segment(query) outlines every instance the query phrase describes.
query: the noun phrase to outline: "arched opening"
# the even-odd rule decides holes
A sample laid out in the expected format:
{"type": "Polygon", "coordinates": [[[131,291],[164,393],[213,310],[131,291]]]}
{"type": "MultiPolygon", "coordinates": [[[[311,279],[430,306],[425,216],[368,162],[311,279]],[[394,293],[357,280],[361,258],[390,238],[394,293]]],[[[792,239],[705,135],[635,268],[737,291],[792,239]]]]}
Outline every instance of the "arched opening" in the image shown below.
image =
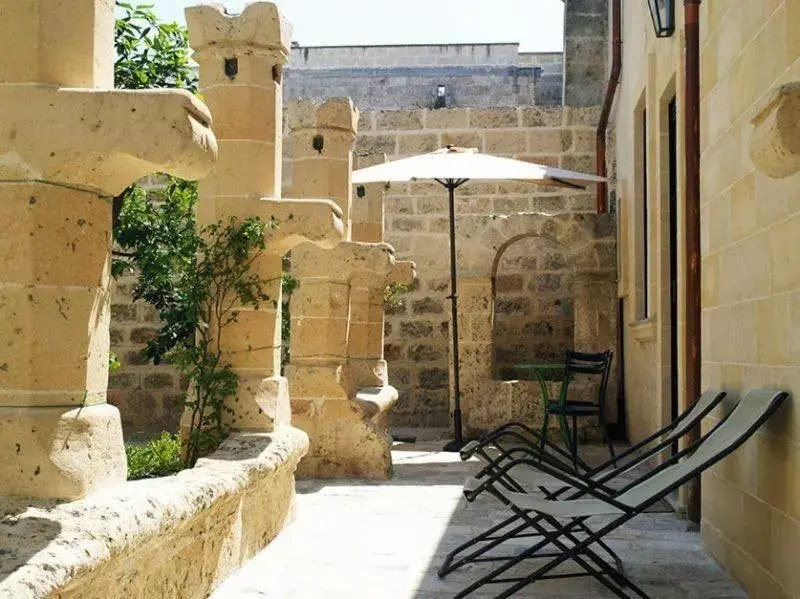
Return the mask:
{"type": "Polygon", "coordinates": [[[495,377],[504,380],[519,378],[514,366],[518,364],[548,363],[562,361],[565,350],[573,348],[574,322],[573,267],[567,250],[555,241],[531,234],[513,238],[501,247],[495,259],[492,275],[493,324],[493,357],[495,377]]]}

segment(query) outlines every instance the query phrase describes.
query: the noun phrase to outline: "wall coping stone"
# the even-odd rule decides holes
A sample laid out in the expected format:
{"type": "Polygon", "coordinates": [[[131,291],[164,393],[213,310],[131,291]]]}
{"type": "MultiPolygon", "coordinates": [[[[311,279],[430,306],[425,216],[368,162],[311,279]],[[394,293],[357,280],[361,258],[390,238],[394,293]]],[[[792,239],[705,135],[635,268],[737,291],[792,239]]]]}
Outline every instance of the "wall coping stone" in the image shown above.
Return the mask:
{"type": "Polygon", "coordinates": [[[27,599],[51,597],[81,577],[93,574],[119,555],[162,543],[165,535],[202,518],[214,505],[238,496],[243,497],[251,487],[280,471],[293,471],[307,450],[309,441],[305,432],[285,425],[272,433],[236,433],[227,438],[215,453],[198,461],[196,467],[168,477],[125,482],[75,502],[39,502],[29,507],[30,500],[0,499],[0,596],[27,599]]]}

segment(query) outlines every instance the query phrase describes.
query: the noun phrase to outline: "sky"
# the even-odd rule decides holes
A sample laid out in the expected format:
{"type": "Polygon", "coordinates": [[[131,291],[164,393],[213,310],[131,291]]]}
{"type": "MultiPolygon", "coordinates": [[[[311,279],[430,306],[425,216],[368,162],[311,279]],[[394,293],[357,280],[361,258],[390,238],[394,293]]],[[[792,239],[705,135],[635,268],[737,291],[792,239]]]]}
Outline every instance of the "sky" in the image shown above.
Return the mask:
{"type": "MultiPolygon", "coordinates": [[[[355,45],[520,42],[522,51],[559,51],[563,49],[563,0],[377,0],[277,0],[278,5],[294,27],[293,39],[302,45],[355,45]]],[[[183,10],[185,6],[210,2],[195,0],[148,0],[162,19],[184,23],[183,10]]],[[[246,4],[245,0],[226,0],[225,5],[229,12],[239,12],[246,4]]]]}

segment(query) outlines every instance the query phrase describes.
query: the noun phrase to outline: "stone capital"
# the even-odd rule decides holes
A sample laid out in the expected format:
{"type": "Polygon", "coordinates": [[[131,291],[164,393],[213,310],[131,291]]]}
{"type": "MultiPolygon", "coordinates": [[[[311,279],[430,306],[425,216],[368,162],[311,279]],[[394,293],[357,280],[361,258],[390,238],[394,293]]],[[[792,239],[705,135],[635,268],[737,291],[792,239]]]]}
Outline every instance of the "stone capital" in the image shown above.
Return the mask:
{"type": "Polygon", "coordinates": [[[213,166],[217,151],[216,140],[210,128],[211,118],[207,108],[191,94],[182,90],[150,90],[138,91],[73,89],[38,86],[0,86],[0,180],[40,181],[92,189],[108,195],[117,195],[131,183],[153,172],[166,172],[185,179],[195,180],[203,177],[213,166]]]}
{"type": "Polygon", "coordinates": [[[317,130],[337,130],[356,136],[359,116],[359,112],[354,106],[351,99],[346,97],[330,98],[322,104],[317,104],[311,100],[305,99],[298,99],[291,101],[288,105],[288,125],[292,132],[310,129],[317,130]]]}
{"type": "Polygon", "coordinates": [[[292,27],[280,12],[276,4],[269,2],[255,2],[246,6],[240,14],[232,15],[227,14],[222,4],[217,3],[193,6],[186,8],[185,13],[190,35],[190,46],[195,50],[195,58],[199,61],[207,59],[223,59],[245,53],[249,56],[259,56],[269,58],[278,66],[287,63],[291,44],[292,27]]]}
{"type": "Polygon", "coordinates": [[[757,168],[773,178],[784,178],[800,171],[800,81],[779,86],[767,104],[753,119],[754,129],[751,135],[749,144],[750,156],[757,168]]]}
{"type": "MultiPolygon", "coordinates": [[[[344,238],[344,228],[341,209],[331,200],[289,200],[265,198],[257,199],[245,197],[241,198],[203,199],[198,209],[199,216],[204,212],[213,210],[214,219],[225,220],[230,217],[241,219],[258,217],[266,221],[274,221],[279,225],[268,233],[266,253],[282,256],[297,246],[306,242],[325,249],[334,249],[344,238]]],[[[202,219],[211,222],[213,218],[202,219]]]]}
{"type": "Polygon", "coordinates": [[[386,278],[391,270],[394,263],[394,249],[388,244],[345,241],[329,251],[315,251],[311,248],[312,254],[299,254],[293,264],[297,278],[320,278],[348,282],[356,275],[362,275],[366,276],[375,275],[386,278]]]}

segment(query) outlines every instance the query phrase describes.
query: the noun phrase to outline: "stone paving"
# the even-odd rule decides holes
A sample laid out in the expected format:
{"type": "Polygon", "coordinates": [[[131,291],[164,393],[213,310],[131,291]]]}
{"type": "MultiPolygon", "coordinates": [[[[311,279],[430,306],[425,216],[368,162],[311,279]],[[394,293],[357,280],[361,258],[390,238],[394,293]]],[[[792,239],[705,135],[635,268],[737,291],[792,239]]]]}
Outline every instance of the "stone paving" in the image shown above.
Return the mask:
{"type": "MultiPolygon", "coordinates": [[[[456,455],[440,452],[441,442],[426,442],[394,446],[395,477],[391,482],[298,480],[298,518],[270,545],[217,590],[211,599],[267,597],[271,599],[364,598],[395,599],[442,599],[451,597],[488,569],[488,563],[463,568],[440,581],[435,572],[447,552],[477,532],[507,516],[505,509],[490,496],[468,505],[460,495],[462,481],[477,468],[478,462],[461,463],[456,455]]],[[[610,537],[610,545],[619,553],[632,580],[655,599],[691,598],[746,599],[746,595],[701,547],[699,534],[686,531],[686,524],[665,509],[659,513],[642,514],[610,537]]],[[[592,578],[539,582],[518,593],[518,598],[581,599],[616,597],[592,578]]],[[[470,597],[486,598],[495,596],[500,587],[485,587],[470,597]]],[[[530,571],[531,561],[512,573],[530,571]]]]}

